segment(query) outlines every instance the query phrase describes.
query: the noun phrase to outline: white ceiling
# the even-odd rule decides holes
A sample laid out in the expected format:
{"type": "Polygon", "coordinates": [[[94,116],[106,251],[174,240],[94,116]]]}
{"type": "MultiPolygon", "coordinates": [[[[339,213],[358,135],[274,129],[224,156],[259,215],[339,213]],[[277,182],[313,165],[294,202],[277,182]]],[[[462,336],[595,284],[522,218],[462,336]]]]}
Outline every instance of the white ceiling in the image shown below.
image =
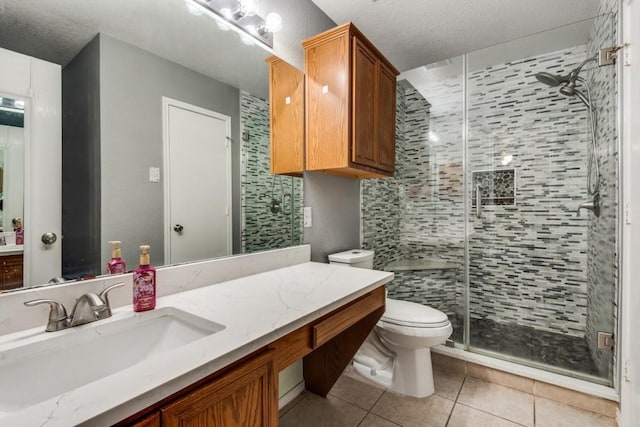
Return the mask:
{"type": "Polygon", "coordinates": [[[465,53],[593,17],[597,11],[599,0],[311,0],[339,25],[351,20],[401,72],[423,65],[434,63],[465,53]]]}

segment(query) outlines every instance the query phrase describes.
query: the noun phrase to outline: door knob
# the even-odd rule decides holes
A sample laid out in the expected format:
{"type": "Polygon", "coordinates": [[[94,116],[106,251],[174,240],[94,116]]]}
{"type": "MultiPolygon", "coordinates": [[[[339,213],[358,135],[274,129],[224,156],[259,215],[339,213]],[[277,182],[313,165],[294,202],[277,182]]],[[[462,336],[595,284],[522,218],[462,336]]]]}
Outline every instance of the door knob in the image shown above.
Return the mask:
{"type": "Polygon", "coordinates": [[[50,245],[56,242],[57,238],[56,234],[52,232],[46,232],[48,233],[44,233],[41,237],[41,241],[46,245],[50,245]]]}
{"type": "Polygon", "coordinates": [[[181,233],[183,231],[184,227],[182,225],[178,224],[176,224],[173,228],[175,232],[181,233]]]}

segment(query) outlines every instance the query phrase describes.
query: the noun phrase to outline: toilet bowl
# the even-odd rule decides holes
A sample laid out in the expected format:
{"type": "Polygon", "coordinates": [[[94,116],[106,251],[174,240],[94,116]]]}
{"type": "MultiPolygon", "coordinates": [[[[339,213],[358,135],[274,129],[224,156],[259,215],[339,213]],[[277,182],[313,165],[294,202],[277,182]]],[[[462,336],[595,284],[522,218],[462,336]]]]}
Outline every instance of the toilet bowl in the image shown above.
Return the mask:
{"type": "MultiPolygon", "coordinates": [[[[453,331],[451,323],[443,312],[421,304],[387,298],[385,312],[354,357],[353,366],[356,372],[374,382],[399,393],[416,397],[425,397],[434,393],[434,387],[430,348],[444,343],[453,331]]],[[[372,268],[374,251],[355,250],[329,255],[329,260],[331,264],[363,268],[372,268]]]]}

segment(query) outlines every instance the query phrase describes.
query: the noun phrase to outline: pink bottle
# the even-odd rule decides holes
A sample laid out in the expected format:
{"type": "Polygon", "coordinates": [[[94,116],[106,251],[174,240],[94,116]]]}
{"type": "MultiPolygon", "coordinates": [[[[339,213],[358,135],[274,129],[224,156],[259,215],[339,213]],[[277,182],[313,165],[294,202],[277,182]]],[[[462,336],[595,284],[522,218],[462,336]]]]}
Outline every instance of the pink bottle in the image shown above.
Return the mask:
{"type": "Polygon", "coordinates": [[[18,245],[23,245],[24,243],[24,230],[22,226],[22,222],[20,218],[16,218],[13,220],[14,226],[14,230],[16,238],[15,239],[15,244],[18,245]]]}
{"type": "Polygon", "coordinates": [[[133,274],[133,305],[135,313],[154,309],[156,304],[156,269],[150,265],[150,257],[148,252],[150,247],[148,244],[140,246],[141,251],[140,260],[140,264],[135,270],[133,274]]]}
{"type": "Polygon", "coordinates": [[[126,272],[126,265],[125,261],[121,257],[121,247],[120,249],[121,241],[108,241],[113,246],[112,251],[112,258],[107,264],[107,273],[112,275],[115,274],[122,274],[126,272]]]}

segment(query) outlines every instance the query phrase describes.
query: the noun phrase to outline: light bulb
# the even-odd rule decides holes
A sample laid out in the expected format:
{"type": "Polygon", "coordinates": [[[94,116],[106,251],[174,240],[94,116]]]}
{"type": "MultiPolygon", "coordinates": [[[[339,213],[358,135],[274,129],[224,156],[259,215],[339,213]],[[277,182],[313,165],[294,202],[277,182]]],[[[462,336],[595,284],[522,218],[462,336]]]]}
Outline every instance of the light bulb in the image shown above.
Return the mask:
{"type": "Polygon", "coordinates": [[[221,10],[220,8],[220,12],[227,20],[231,20],[233,18],[233,14],[231,9],[229,8],[222,8],[221,10]]]}
{"type": "Polygon", "coordinates": [[[265,21],[265,27],[267,31],[274,33],[280,31],[282,28],[282,19],[280,15],[274,12],[267,14],[265,21]]]}
{"type": "Polygon", "coordinates": [[[258,11],[258,0],[241,0],[240,3],[240,10],[243,16],[250,16],[255,15],[258,11]]]}
{"type": "Polygon", "coordinates": [[[257,29],[255,25],[251,25],[251,24],[245,26],[245,30],[251,34],[256,35],[258,35],[259,34],[257,29]]]}

